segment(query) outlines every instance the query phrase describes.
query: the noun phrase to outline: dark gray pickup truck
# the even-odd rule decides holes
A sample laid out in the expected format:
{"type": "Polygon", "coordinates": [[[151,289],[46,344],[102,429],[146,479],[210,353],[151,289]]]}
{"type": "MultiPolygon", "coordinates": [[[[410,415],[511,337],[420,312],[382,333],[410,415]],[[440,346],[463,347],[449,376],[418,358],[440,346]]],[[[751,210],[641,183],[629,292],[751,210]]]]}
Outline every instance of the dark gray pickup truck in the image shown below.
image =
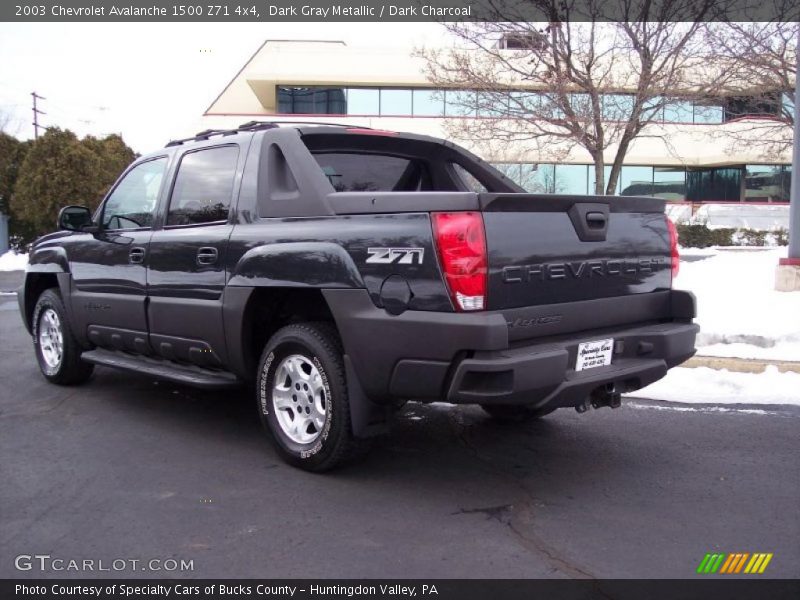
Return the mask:
{"type": "Polygon", "coordinates": [[[695,300],[690,293],[670,289],[678,264],[676,235],[659,198],[530,195],[482,160],[445,140],[377,130],[252,122],[230,131],[207,131],[140,158],[124,172],[95,213],[76,205],[61,210],[58,231],[36,241],[18,301],[44,377],[60,385],[87,381],[96,363],[203,388],[253,385],[260,415],[280,454],[291,464],[319,472],[362,452],[370,437],[385,429],[392,413],[407,400],[478,404],[496,418],[518,420],[539,417],[560,408],[618,407],[621,394],[653,383],[695,352],[695,300]]]}

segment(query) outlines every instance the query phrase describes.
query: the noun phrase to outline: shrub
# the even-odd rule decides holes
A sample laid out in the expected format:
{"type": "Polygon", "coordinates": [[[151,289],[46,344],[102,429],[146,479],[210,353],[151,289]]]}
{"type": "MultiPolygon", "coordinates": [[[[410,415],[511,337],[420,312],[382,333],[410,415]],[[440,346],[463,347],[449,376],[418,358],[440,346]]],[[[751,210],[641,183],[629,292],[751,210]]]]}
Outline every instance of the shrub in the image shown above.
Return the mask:
{"type": "Polygon", "coordinates": [[[682,247],[704,248],[715,246],[770,246],[774,245],[781,246],[788,244],[788,231],[784,229],[778,229],[773,231],[759,230],[744,228],[726,228],[710,229],[704,224],[676,224],[680,243],[682,247]]]}

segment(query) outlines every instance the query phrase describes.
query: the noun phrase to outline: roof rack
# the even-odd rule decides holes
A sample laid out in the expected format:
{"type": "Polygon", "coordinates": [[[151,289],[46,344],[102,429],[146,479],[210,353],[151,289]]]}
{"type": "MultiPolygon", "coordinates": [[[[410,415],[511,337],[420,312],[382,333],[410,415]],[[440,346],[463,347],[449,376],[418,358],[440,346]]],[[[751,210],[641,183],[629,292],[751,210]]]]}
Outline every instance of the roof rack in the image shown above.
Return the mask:
{"type": "Polygon", "coordinates": [[[250,132],[266,129],[270,129],[277,128],[281,126],[301,126],[305,125],[324,126],[348,128],[354,128],[364,130],[368,130],[373,128],[353,124],[335,123],[316,121],[254,121],[245,122],[234,129],[209,129],[201,131],[191,137],[169,141],[166,145],[166,147],[181,145],[186,142],[201,141],[207,140],[212,136],[222,136],[235,135],[239,133],[250,132]]]}

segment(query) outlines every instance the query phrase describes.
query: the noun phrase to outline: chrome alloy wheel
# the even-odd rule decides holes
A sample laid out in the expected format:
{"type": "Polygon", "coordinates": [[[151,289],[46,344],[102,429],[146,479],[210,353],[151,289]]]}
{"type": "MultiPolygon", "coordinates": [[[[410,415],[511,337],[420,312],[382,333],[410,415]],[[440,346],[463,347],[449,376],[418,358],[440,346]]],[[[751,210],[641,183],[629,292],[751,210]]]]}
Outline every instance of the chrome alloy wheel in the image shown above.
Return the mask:
{"type": "Polygon", "coordinates": [[[284,434],[294,442],[301,444],[308,444],[314,442],[322,432],[328,412],[328,399],[321,375],[317,367],[308,359],[301,355],[295,354],[284,358],[275,371],[272,398],[274,413],[284,434]]]}
{"type": "Polygon", "coordinates": [[[38,339],[41,352],[43,358],[48,367],[52,369],[58,369],[61,363],[63,356],[63,335],[61,322],[56,312],[51,308],[47,308],[42,314],[39,321],[38,334],[38,339]]]}

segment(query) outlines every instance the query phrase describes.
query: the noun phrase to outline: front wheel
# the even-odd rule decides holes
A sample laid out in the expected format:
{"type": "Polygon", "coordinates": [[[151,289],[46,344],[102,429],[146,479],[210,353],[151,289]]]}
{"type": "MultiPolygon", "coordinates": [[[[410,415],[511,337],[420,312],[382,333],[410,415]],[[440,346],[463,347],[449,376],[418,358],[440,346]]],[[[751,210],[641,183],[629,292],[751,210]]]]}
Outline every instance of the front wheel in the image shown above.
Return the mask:
{"type": "Polygon", "coordinates": [[[264,349],[259,366],[257,380],[258,407],[263,426],[269,431],[278,452],[286,462],[306,470],[319,472],[328,470],[363,453],[365,441],[355,439],[352,434],[347,386],[341,343],[335,329],[329,323],[302,323],[286,326],[273,335],[264,349]]]}
{"type": "Polygon", "coordinates": [[[46,289],[37,301],[33,314],[33,340],[37,359],[41,372],[48,381],[62,385],[73,385],[82,383],[90,377],[93,371],[93,365],[80,360],[81,348],[72,331],[64,305],[60,295],[55,289],[46,289]]]}

